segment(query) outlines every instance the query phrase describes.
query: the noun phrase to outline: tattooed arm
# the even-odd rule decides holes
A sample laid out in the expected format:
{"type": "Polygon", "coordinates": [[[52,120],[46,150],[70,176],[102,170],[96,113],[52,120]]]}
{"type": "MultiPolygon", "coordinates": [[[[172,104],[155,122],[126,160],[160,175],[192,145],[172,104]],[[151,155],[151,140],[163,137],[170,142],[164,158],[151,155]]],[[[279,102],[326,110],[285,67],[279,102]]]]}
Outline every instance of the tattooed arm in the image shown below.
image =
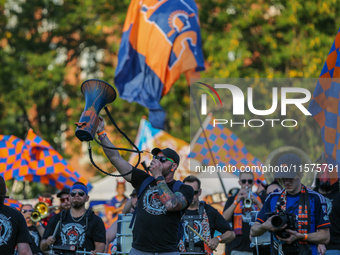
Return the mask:
{"type": "MultiPolygon", "coordinates": [[[[162,163],[154,158],[150,165],[150,171],[155,178],[159,177],[164,176],[165,180],[158,180],[157,183],[159,196],[161,201],[164,205],[167,211],[179,211],[187,207],[190,202],[192,198],[188,197],[188,195],[186,192],[187,199],[182,192],[177,192],[173,193],[171,189],[168,187],[166,182],[171,182],[173,179],[174,172],[177,168],[177,164],[172,162],[168,161],[162,163]]],[[[191,188],[190,186],[185,186],[191,188]]],[[[193,197],[193,191],[192,194],[193,197]]]]}
{"type": "Polygon", "coordinates": [[[178,211],[182,210],[188,205],[188,201],[187,200],[182,193],[178,192],[173,193],[167,185],[165,181],[163,180],[157,182],[158,189],[161,202],[162,202],[167,210],[168,211],[178,211]]]}

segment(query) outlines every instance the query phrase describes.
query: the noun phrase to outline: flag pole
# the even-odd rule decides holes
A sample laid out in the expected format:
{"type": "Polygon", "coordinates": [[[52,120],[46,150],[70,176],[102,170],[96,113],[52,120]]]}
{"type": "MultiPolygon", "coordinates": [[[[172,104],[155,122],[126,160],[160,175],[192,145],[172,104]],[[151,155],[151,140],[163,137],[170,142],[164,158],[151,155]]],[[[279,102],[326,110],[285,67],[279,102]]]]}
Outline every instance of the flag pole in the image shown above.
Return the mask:
{"type": "MultiPolygon", "coordinates": [[[[200,123],[200,126],[204,135],[206,143],[207,143],[208,149],[212,159],[214,165],[216,166],[216,162],[214,157],[209,143],[206,135],[205,130],[203,127],[203,124],[199,114],[199,111],[194,97],[192,93],[190,88],[189,87],[191,98],[192,96],[194,106],[195,108],[196,113],[200,123]]],[[[223,182],[221,176],[219,172],[217,170],[217,174],[222,187],[224,193],[227,198],[227,193],[223,182]]]]}

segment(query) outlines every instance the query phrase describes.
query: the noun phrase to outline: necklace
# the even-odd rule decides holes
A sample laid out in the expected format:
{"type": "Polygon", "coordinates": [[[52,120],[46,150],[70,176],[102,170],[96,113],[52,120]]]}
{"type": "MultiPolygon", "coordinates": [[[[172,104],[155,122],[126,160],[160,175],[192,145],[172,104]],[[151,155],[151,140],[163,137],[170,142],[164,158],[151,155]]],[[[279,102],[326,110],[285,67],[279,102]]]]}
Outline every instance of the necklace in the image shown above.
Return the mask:
{"type": "Polygon", "coordinates": [[[85,210],[84,214],[77,220],[76,221],[72,215],[71,210],[70,213],[71,217],[74,222],[78,222],[83,218],[86,213],[86,212],[85,210]]]}

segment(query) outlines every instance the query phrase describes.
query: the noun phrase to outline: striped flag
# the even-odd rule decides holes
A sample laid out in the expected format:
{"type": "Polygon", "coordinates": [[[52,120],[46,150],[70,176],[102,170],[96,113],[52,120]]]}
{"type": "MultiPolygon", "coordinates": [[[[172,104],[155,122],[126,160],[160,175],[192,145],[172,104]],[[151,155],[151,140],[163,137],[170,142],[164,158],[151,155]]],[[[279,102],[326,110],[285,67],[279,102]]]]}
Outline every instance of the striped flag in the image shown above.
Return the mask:
{"type": "MultiPolygon", "coordinates": [[[[190,149],[189,144],[182,140],[174,137],[162,130],[154,128],[151,123],[146,120],[142,117],[139,127],[135,143],[138,148],[145,151],[151,152],[152,149],[156,147],[163,149],[168,147],[176,151],[180,157],[180,163],[175,173],[175,179],[183,180],[187,176],[190,174],[189,163],[186,159],[189,153],[190,149]]],[[[147,165],[151,162],[152,158],[151,153],[146,153],[141,154],[141,162],[145,161],[147,165]]],[[[130,164],[135,165],[138,160],[138,154],[131,154],[129,161],[130,164]]],[[[139,167],[143,170],[142,166],[139,167]]]]}

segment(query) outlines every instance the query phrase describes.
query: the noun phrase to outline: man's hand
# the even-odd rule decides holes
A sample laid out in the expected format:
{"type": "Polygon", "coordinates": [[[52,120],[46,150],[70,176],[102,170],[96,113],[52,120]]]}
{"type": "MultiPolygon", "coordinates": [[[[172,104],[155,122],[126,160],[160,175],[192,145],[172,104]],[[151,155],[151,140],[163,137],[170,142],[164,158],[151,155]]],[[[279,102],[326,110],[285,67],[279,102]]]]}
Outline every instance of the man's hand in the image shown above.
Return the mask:
{"type": "Polygon", "coordinates": [[[96,251],[96,250],[92,251],[91,250],[91,255],[98,255],[96,251]]]}
{"type": "Polygon", "coordinates": [[[240,203],[240,201],[247,197],[248,197],[248,193],[247,193],[246,189],[241,189],[238,194],[237,197],[236,202],[239,203],[240,203]]]}
{"type": "Polygon", "coordinates": [[[149,169],[153,176],[154,177],[156,178],[160,176],[163,176],[163,165],[159,160],[153,159],[151,162],[150,167],[149,169]]]}
{"type": "Polygon", "coordinates": [[[317,247],[318,253],[322,255],[324,255],[326,251],[326,249],[325,245],[321,244],[320,243],[317,247]]]}
{"type": "Polygon", "coordinates": [[[210,249],[215,250],[217,247],[219,243],[219,239],[216,237],[215,237],[211,239],[210,240],[208,245],[210,249]]]}
{"type": "Polygon", "coordinates": [[[281,238],[277,236],[276,237],[281,241],[283,241],[289,244],[293,243],[295,241],[300,240],[304,238],[304,234],[299,233],[296,231],[291,230],[289,229],[285,229],[287,230],[285,231],[290,233],[290,236],[287,238],[281,238]]]}
{"type": "Polygon", "coordinates": [[[105,122],[103,118],[104,117],[99,116],[99,124],[97,128],[97,131],[95,132],[99,133],[103,131],[104,130],[105,122]]]}
{"type": "Polygon", "coordinates": [[[54,238],[52,237],[54,236],[49,236],[46,241],[47,245],[51,246],[52,245],[55,243],[56,239],[54,238]]]}

